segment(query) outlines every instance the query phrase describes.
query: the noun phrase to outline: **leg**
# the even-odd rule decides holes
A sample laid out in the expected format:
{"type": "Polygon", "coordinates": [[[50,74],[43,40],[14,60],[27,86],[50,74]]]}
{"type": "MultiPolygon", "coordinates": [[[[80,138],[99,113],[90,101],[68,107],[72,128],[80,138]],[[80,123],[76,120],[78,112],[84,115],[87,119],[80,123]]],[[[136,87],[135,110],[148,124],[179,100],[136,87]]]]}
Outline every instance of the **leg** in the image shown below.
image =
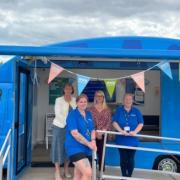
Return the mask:
{"type": "Polygon", "coordinates": [[[60,175],[60,165],[57,163],[55,163],[55,180],[62,180],[61,176],[60,175]]]}
{"type": "Polygon", "coordinates": [[[73,180],[80,180],[82,176],[81,172],[75,167],[74,168],[74,175],[73,180]]]}
{"type": "MultiPolygon", "coordinates": [[[[98,139],[96,140],[97,148],[98,159],[99,171],[101,170],[102,159],[103,149],[104,139],[104,135],[103,138],[99,140],[98,139]]],[[[105,165],[103,168],[103,172],[105,169],[105,165]]]]}
{"type": "Polygon", "coordinates": [[[89,160],[87,158],[83,158],[85,159],[82,159],[78,161],[74,162],[75,168],[74,172],[75,172],[74,176],[74,180],[91,180],[92,176],[92,171],[89,160]],[[81,179],[80,177],[81,175],[81,179]]]}
{"type": "Polygon", "coordinates": [[[134,160],[135,154],[136,151],[134,150],[130,150],[129,148],[128,153],[128,177],[131,177],[134,169],[134,164],[135,164],[134,160]]]}
{"type": "Polygon", "coordinates": [[[60,161],[59,145],[58,141],[59,143],[59,138],[60,128],[59,128],[55,126],[53,126],[53,136],[51,150],[51,157],[53,164],[54,162],[55,168],[55,179],[57,180],[61,180],[60,169],[61,159],[60,161]]]}
{"type": "Polygon", "coordinates": [[[72,176],[69,172],[69,161],[66,160],[64,163],[64,174],[66,178],[71,178],[72,176]]]}
{"type": "Polygon", "coordinates": [[[119,149],[120,159],[120,164],[121,168],[122,176],[126,176],[126,178],[128,174],[127,173],[127,169],[128,157],[127,150],[125,149],[119,149]]]}

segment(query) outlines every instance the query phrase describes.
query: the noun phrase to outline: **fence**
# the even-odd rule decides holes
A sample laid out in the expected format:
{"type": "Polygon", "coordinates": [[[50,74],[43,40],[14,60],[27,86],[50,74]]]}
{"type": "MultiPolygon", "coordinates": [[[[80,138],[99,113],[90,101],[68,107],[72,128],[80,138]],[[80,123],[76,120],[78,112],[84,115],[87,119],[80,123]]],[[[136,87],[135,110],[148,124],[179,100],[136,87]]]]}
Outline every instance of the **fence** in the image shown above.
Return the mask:
{"type": "Polygon", "coordinates": [[[3,178],[3,168],[7,157],[8,157],[7,164],[7,180],[11,179],[10,178],[10,156],[11,140],[11,129],[9,129],[9,130],[6,137],[4,142],[0,151],[0,180],[4,179],[3,178]]]}
{"type": "MultiPolygon", "coordinates": [[[[103,133],[104,135],[104,142],[103,151],[101,167],[100,176],[100,180],[104,179],[102,178],[120,179],[124,179],[129,180],[127,179],[138,180],[144,180],[146,179],[138,178],[133,178],[118,176],[113,176],[105,174],[103,174],[103,170],[105,157],[105,153],[106,147],[115,148],[120,148],[131,149],[144,151],[153,152],[157,152],[168,153],[180,155],[180,151],[169,150],[161,149],[150,148],[138,147],[127,146],[111,144],[107,144],[107,135],[110,134],[119,135],[123,135],[119,132],[109,131],[104,131],[98,130],[97,132],[103,133]]],[[[139,137],[152,139],[164,140],[175,141],[180,142],[180,139],[176,138],[164,137],[156,136],[142,135],[138,134],[134,136],[137,137],[139,137]]],[[[96,156],[94,151],[93,154],[93,180],[96,180],[96,156]]],[[[160,173],[169,174],[173,174],[170,172],[164,172],[164,171],[160,173]]],[[[178,173],[177,176],[180,176],[178,173]]]]}

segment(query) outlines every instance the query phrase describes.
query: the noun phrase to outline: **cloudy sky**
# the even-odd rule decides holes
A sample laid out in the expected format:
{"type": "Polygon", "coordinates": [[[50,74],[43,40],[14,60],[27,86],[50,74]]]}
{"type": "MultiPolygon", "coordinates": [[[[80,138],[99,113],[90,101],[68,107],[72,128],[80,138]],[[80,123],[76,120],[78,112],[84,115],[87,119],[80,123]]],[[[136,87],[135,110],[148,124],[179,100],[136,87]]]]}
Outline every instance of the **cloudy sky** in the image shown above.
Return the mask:
{"type": "Polygon", "coordinates": [[[180,0],[0,0],[0,45],[44,45],[58,42],[91,37],[112,36],[138,35],[149,36],[158,36],[165,37],[180,38],[180,0]]]}

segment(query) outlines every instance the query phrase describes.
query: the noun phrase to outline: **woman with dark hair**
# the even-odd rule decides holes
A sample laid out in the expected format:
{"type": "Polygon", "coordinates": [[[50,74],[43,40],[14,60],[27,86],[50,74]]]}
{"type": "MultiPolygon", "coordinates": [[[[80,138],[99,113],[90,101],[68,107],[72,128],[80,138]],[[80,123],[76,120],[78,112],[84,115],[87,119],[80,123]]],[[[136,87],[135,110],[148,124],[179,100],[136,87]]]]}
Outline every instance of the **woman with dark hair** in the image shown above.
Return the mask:
{"type": "Polygon", "coordinates": [[[88,101],[87,95],[83,94],[79,96],[78,96],[76,100],[77,105],[76,109],[70,112],[67,118],[66,135],[65,148],[71,162],[75,165],[74,172],[74,180],[91,180],[92,178],[92,170],[91,166],[92,154],[92,150],[96,150],[97,149],[95,139],[95,133],[93,121],[92,117],[90,112],[86,110],[88,101]]]}
{"type": "Polygon", "coordinates": [[[64,94],[62,97],[58,97],[55,102],[55,117],[53,121],[53,135],[52,142],[51,155],[52,161],[55,165],[55,180],[62,180],[62,176],[61,178],[62,173],[60,173],[60,165],[64,163],[64,176],[68,178],[70,178],[72,177],[70,173],[68,171],[68,166],[69,162],[67,156],[65,152],[64,145],[65,139],[65,135],[66,119],[69,112],[70,111],[76,107],[76,102],[74,97],[72,97],[72,95],[74,92],[73,86],[71,84],[67,83],[64,88],[63,93],[64,94]]]}

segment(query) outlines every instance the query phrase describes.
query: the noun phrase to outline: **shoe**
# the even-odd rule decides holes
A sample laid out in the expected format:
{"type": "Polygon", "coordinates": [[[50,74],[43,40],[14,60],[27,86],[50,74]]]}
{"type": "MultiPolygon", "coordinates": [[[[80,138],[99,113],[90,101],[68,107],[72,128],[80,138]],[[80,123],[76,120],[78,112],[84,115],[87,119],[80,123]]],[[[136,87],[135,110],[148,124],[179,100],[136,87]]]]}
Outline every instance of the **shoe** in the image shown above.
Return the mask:
{"type": "Polygon", "coordinates": [[[69,173],[64,173],[64,176],[67,178],[72,178],[72,175],[69,173]]]}

